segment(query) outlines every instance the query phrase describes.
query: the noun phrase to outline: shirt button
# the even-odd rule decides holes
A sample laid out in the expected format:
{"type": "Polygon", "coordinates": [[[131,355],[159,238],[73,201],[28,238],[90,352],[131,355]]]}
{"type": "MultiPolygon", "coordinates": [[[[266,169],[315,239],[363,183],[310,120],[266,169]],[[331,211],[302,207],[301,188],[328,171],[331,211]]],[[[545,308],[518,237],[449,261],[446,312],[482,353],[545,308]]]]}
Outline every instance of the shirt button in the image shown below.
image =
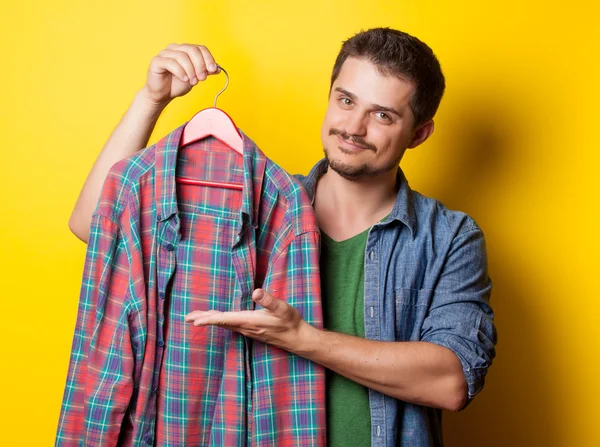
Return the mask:
{"type": "Polygon", "coordinates": [[[158,341],[158,345],[159,347],[163,347],[165,343],[163,342],[165,341],[162,340],[158,341]]]}
{"type": "Polygon", "coordinates": [[[152,391],[155,395],[156,394],[158,393],[158,387],[154,387],[152,391]]]}
{"type": "Polygon", "coordinates": [[[156,220],[159,221],[161,220],[161,215],[157,215],[156,220]]]}
{"type": "Polygon", "coordinates": [[[174,246],[171,244],[166,245],[166,250],[171,251],[175,250],[174,249],[174,246]]]}
{"type": "Polygon", "coordinates": [[[377,436],[380,436],[381,432],[381,429],[379,424],[377,427],[377,436]]]}
{"type": "Polygon", "coordinates": [[[159,297],[162,299],[166,298],[165,297],[165,293],[163,292],[159,292],[159,297]]]}
{"type": "Polygon", "coordinates": [[[375,256],[374,251],[371,251],[369,254],[369,256],[370,260],[374,260],[375,256]]]}
{"type": "Polygon", "coordinates": [[[144,440],[146,444],[151,445],[153,445],[154,441],[152,436],[151,435],[147,435],[144,440]]]}

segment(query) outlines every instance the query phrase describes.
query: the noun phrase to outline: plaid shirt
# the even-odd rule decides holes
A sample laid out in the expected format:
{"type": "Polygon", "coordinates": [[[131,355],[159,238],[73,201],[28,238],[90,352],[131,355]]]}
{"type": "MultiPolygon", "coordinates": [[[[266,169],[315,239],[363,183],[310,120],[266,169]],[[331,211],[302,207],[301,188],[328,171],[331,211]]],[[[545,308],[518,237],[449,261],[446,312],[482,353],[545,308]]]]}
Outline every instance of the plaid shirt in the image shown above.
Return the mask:
{"type": "Polygon", "coordinates": [[[163,446],[314,446],[325,445],[324,369],[310,361],[219,327],[195,327],[183,319],[190,311],[215,309],[225,311],[253,309],[252,291],[260,286],[296,307],[309,323],[322,328],[319,270],[319,232],[310,201],[301,185],[272,162],[245,135],[243,157],[212,137],[178,150],[183,125],[157,143],[113,166],[106,180],[91,225],[76,326],[56,442],[60,446],[158,445],[163,446]],[[176,184],[175,171],[180,176],[244,184],[244,191],[176,184]]]}

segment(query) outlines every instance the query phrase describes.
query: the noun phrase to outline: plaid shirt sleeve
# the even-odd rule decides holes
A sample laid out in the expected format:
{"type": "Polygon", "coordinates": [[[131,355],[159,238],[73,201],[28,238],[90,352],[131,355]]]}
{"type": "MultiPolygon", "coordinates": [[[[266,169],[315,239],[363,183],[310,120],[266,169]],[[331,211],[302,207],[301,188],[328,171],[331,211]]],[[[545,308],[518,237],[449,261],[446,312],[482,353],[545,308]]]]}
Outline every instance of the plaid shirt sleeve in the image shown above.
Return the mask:
{"type": "MultiPolygon", "coordinates": [[[[256,446],[270,445],[285,446],[325,446],[325,371],[321,366],[308,360],[264,343],[255,342],[253,346],[253,383],[252,440],[251,445],[256,446]]],[[[322,316],[319,268],[319,252],[320,234],[316,231],[309,231],[297,236],[292,235],[270,264],[264,283],[263,288],[298,309],[307,322],[322,329],[322,316]]]]}
{"type": "Polygon", "coordinates": [[[56,446],[108,446],[117,444],[123,416],[127,409],[132,391],[133,360],[128,326],[127,309],[124,301],[128,291],[129,279],[127,256],[118,225],[106,216],[95,214],[92,220],[83,276],[75,331],[56,439],[56,446]]]}

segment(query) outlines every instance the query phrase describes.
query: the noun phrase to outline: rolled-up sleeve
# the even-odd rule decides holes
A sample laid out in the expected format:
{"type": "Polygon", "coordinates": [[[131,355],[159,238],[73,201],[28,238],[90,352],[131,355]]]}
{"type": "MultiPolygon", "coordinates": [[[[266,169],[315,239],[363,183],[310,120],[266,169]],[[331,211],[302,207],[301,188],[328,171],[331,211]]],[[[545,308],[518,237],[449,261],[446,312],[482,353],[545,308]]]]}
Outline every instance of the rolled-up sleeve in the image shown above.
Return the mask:
{"type": "Polygon", "coordinates": [[[483,233],[475,226],[455,236],[448,252],[438,281],[436,285],[428,314],[422,327],[421,340],[449,348],[460,359],[468,387],[467,405],[484,386],[485,377],[494,357],[497,340],[493,311],[490,305],[490,297],[492,286],[488,273],[486,247],[483,233]]]}

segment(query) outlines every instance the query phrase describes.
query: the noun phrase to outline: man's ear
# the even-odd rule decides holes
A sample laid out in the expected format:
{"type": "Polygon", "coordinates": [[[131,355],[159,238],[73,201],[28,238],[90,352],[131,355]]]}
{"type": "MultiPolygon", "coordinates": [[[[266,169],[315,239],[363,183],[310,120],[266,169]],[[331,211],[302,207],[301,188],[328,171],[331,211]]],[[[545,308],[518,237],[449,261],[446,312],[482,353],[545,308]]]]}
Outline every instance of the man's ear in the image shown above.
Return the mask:
{"type": "Polygon", "coordinates": [[[431,119],[422,124],[415,129],[412,141],[409,143],[408,148],[414,148],[418,146],[427,140],[434,131],[434,121],[431,119]]]}

